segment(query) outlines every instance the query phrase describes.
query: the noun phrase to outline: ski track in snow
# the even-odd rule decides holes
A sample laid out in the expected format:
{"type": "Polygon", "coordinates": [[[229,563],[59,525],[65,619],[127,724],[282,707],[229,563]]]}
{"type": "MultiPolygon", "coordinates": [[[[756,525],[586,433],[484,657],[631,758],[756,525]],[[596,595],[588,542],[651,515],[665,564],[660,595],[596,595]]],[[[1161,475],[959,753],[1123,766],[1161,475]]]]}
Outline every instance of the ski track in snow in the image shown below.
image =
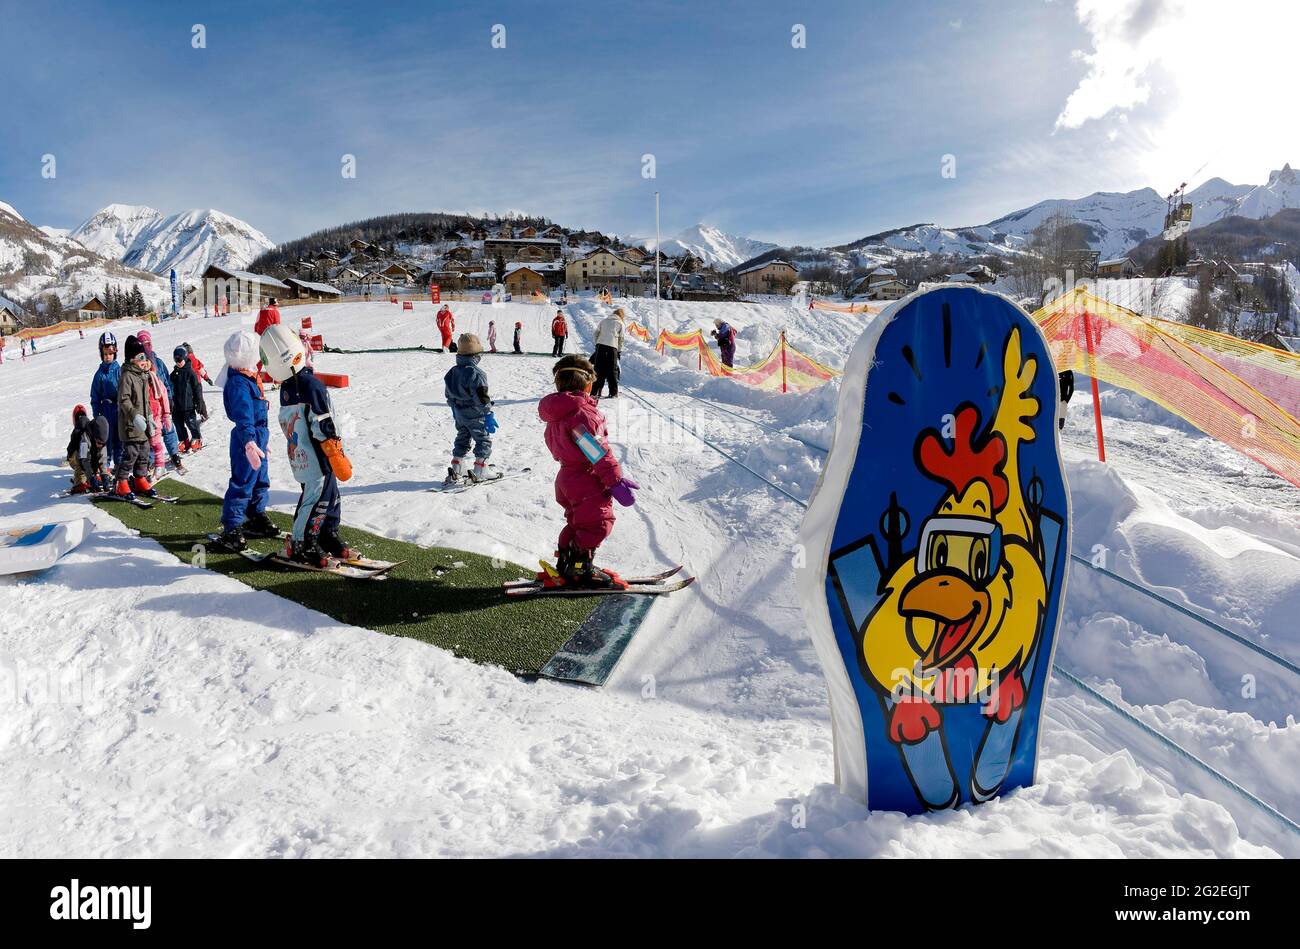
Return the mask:
{"type": "MultiPolygon", "coordinates": [[[[630,572],[680,561],[700,577],[694,588],[658,601],[605,690],[520,680],[421,643],[358,629],[176,559],[79,499],[51,500],[68,478],[59,466],[74,403],[85,402],[96,360],[94,336],[0,367],[0,526],[89,515],[97,530],[58,566],[34,578],[0,578],[0,762],[5,774],[0,853],[16,856],[834,855],[1254,856],[1296,852],[1295,839],[1071,686],[1054,679],[1045,714],[1039,783],[983,806],[919,818],[872,813],[834,792],[825,688],[790,581],[799,506],[626,395],[604,404],[616,453],[643,489],[619,522],[600,559],[630,572]]],[[[1300,494],[1248,460],[1119,394],[1106,427],[1110,464],[1092,462],[1091,410],[1085,389],[1071,406],[1066,436],[1079,553],[1105,544],[1112,566],[1296,660],[1300,653],[1289,619],[1300,607],[1300,494]]],[[[320,368],[352,378],[335,399],[357,475],[343,489],[345,523],[415,543],[452,545],[529,564],[551,553],[560,522],[535,403],[550,388],[549,357],[485,357],[500,422],[494,458],[502,467],[535,469],[507,487],[443,496],[423,491],[445,472],[452,437],[441,385],[449,354],[317,355],[320,368]]],[[[1285,812],[1300,813],[1294,683],[1180,615],[1073,568],[1058,658],[1105,694],[1285,812]],[[1258,676],[1258,698],[1242,698],[1240,675],[1258,676]]],[[[623,383],[800,499],[811,493],[828,445],[838,386],[799,396],[755,392],[628,341],[623,383]]],[[[740,364],[765,356],[785,327],[795,347],[839,366],[867,318],[771,305],[662,303],[662,325],[710,327],[718,315],[738,326],[740,364]]],[[[433,307],[375,303],[285,308],[286,323],[310,314],[328,343],[346,348],[431,345],[433,307]]],[[[528,350],[549,349],[547,307],[453,303],[459,329],[480,332],[496,318],[502,340],[523,319],[528,350]]],[[[189,482],[217,493],[225,489],[228,431],[217,390],[207,389],[206,449],[190,461],[189,482]]],[[[253,315],[154,327],[159,353],[189,340],[215,379],[225,337],[253,315]]],[[[271,451],[272,506],[290,511],[298,495],[282,451],[271,451]]],[[[605,307],[586,299],[569,309],[584,347],[605,307]]],[[[630,301],[628,311],[653,327],[654,301],[630,301]]]]}

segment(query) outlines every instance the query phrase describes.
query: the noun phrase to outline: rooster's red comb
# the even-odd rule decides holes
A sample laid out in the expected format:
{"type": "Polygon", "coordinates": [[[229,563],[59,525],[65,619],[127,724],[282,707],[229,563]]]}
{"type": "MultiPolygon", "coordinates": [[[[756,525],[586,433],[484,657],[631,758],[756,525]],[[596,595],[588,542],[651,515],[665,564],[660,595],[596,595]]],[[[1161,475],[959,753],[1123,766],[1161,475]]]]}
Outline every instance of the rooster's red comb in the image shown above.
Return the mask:
{"type": "Polygon", "coordinates": [[[995,433],[976,449],[974,440],[979,424],[979,411],[973,406],[966,406],[959,410],[955,419],[954,442],[952,451],[948,452],[940,435],[932,430],[925,434],[919,447],[919,458],[922,469],[926,475],[951,487],[956,496],[961,496],[972,482],[982,481],[989,485],[994,512],[999,511],[1005,506],[1008,496],[1008,482],[1000,470],[1006,458],[1006,446],[1003,438],[995,433]]]}

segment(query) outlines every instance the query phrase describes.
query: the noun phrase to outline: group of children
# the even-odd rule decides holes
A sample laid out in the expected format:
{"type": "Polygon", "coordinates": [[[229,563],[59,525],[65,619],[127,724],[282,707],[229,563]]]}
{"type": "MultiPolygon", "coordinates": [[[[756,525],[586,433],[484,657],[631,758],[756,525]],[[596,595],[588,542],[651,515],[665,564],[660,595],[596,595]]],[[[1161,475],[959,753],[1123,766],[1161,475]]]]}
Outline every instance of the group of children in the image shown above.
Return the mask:
{"type": "Polygon", "coordinates": [[[207,375],[187,343],[175,348],[171,370],[153,351],[151,333],[143,330],[125,340],[125,365],[117,363],[117,340],[112,332],[104,332],[97,343],[101,360],[91,384],[91,409],[79,404],[73,411],[73,429],[66,458],[74,473],[71,493],[113,492],[120,497],[131,499],[138,493],[156,497],[153,484],[163,476],[168,460],[177,472],[185,472],[181,456],[203,447],[199,419],[208,419],[200,377],[207,375]]]}
{"type": "MultiPolygon", "coordinates": [[[[279,322],[277,314],[258,314],[262,333],[236,332],[224,343],[225,367],[216,380],[231,427],[229,453],[231,474],[223,501],[219,542],[230,549],[243,550],[249,538],[277,538],[281,533],[266,514],[269,486],[269,401],[260,378],[263,370],[279,385],[279,425],[285,437],[290,468],[301,490],[284,556],[309,565],[322,566],[357,555],[340,537],[341,505],[338,482],[349,480],[353,470],[344,450],[328,389],[315,376],[304,340],[279,322]]],[[[208,419],[200,378],[211,381],[187,344],[174,350],[175,369],[162,373],[147,330],[126,338],[124,368],[116,362],[116,340],[110,332],[100,337],[101,364],[92,385],[92,410],[77,405],[67,458],[74,471],[74,492],[115,490],[120,497],[156,496],[149,470],[157,481],[168,429],[185,436],[177,451],[194,451],[203,445],[199,421],[208,419]]],[[[552,366],[554,391],[539,401],[545,443],[559,465],[554,494],[566,517],[557,545],[555,570],[538,574],[544,585],[620,589],[628,586],[615,572],[595,566],[594,553],[611,533],[615,520],[613,503],[632,506],[639,484],[625,477],[609,446],[606,421],[592,392],[598,373],[586,356],[565,355],[552,366]]],[[[491,481],[503,476],[491,467],[492,437],[498,428],[486,374],[480,365],[484,345],[474,333],[462,333],[455,347],[456,363],[444,376],[444,391],[457,429],[447,481],[491,481]]]]}

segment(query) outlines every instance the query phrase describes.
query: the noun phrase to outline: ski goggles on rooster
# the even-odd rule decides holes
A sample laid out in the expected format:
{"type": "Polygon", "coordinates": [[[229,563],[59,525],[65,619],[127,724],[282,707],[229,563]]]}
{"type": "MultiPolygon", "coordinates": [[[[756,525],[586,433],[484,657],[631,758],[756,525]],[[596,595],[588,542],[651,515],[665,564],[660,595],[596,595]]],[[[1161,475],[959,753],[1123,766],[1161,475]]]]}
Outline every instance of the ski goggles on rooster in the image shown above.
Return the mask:
{"type": "Polygon", "coordinates": [[[955,572],[965,578],[975,587],[982,588],[988,585],[1002,557],[1002,529],[997,523],[980,518],[970,517],[936,516],[928,519],[923,525],[916,557],[916,571],[918,576],[939,571],[955,572]]]}

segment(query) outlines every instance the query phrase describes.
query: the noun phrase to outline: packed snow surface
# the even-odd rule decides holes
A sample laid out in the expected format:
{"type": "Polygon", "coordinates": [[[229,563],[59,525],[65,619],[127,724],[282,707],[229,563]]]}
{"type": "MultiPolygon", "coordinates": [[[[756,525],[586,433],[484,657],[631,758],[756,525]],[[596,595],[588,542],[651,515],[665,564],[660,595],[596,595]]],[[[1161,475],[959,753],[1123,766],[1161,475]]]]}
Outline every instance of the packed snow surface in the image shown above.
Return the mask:
{"type": "MultiPolygon", "coordinates": [[[[58,566],[38,576],[0,579],[0,811],[0,854],[8,856],[424,856],[428,855],[863,856],[1260,856],[1297,853],[1297,836],[1058,676],[1046,706],[1038,784],[981,806],[921,818],[869,812],[834,791],[826,689],[795,598],[790,566],[801,507],[645,406],[673,416],[799,499],[812,492],[830,436],[838,384],[801,396],[756,392],[630,341],[622,363],[626,395],[605,403],[615,452],[643,489],[620,519],[600,559],[628,571],[684,561],[698,583],[657,603],[606,689],[521,680],[417,642],[351,627],[177,559],[80,499],[55,500],[73,404],[87,401],[96,341],[64,335],[24,363],[7,357],[0,371],[0,527],[89,515],[97,530],[58,566]]],[[[1096,463],[1087,384],[1071,405],[1065,434],[1079,554],[1106,553],[1108,566],[1294,660],[1300,659],[1300,493],[1250,461],[1124,392],[1103,389],[1109,463],[1096,463]]],[[[444,474],[452,433],[440,382],[453,357],[418,353],[318,356],[319,367],[351,377],[335,397],[356,474],[343,488],[345,523],[425,545],[444,544],[530,563],[551,553],[560,522],[535,403],[551,388],[548,357],[486,356],[499,424],[494,461],[535,471],[504,486],[445,496],[423,490],[444,474]]],[[[1286,813],[1300,814],[1297,681],[1176,612],[1074,567],[1057,659],[1099,692],[1286,813]]],[[[870,317],[765,305],[627,302],[643,324],[710,329],[718,317],[737,326],[739,363],[765,356],[784,327],[795,347],[838,366],[870,317]]],[[[358,349],[432,344],[434,307],[360,303],[284,309],[289,324],[309,314],[329,345],[358,349]]],[[[525,349],[549,349],[547,307],[452,303],[460,331],[525,324],[525,349]]],[[[159,353],[188,340],[216,377],[224,339],[253,315],[163,323],[153,331],[159,353]]],[[[219,392],[208,389],[207,449],[190,460],[189,482],[219,493],[227,476],[227,433],[219,392]]],[[[272,431],[272,506],[290,511],[297,498],[278,431],[272,431]]],[[[606,307],[587,299],[569,308],[582,352],[606,307]]]]}

